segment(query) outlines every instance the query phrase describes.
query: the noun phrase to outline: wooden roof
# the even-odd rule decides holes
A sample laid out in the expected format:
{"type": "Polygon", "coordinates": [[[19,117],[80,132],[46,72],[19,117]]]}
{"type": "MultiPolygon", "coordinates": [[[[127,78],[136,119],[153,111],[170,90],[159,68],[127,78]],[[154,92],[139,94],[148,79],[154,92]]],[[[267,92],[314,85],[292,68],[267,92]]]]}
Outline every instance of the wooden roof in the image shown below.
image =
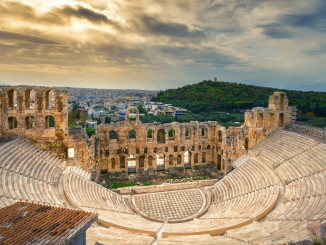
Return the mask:
{"type": "Polygon", "coordinates": [[[98,216],[97,214],[83,211],[56,207],[22,202],[18,202],[0,209],[0,244],[65,244],[80,233],[85,230],[97,220],[98,216]]]}

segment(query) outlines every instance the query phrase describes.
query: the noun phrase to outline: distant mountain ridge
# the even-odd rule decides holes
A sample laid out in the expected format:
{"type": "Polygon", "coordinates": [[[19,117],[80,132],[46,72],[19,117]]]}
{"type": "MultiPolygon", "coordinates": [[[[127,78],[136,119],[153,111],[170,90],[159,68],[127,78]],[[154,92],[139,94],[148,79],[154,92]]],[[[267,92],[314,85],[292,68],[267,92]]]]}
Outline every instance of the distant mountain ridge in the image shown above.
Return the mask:
{"type": "Polygon", "coordinates": [[[164,91],[160,91],[157,95],[152,98],[152,101],[160,101],[164,103],[168,103],[185,108],[196,114],[201,112],[222,111],[231,112],[235,109],[250,109],[259,106],[267,108],[269,96],[275,91],[282,91],[287,93],[290,105],[296,106],[299,110],[299,113],[307,114],[308,113],[313,113],[317,116],[326,116],[326,92],[320,92],[287,90],[249,85],[239,83],[218,81],[218,82],[204,80],[204,81],[195,84],[189,85],[175,89],[169,89],[164,91]]]}

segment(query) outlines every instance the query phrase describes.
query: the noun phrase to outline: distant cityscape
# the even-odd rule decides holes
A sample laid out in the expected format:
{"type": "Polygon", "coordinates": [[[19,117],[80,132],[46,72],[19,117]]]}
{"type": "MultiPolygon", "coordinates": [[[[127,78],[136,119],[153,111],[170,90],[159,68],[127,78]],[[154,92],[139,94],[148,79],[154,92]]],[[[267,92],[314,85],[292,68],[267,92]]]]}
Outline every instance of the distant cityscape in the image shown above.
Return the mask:
{"type": "Polygon", "coordinates": [[[100,123],[102,117],[104,123],[106,121],[113,122],[123,120],[125,120],[126,114],[126,110],[130,109],[129,118],[135,118],[137,114],[133,113],[133,109],[141,107],[143,110],[138,111],[140,116],[150,115],[159,116],[165,115],[170,116],[181,116],[190,112],[184,108],[176,107],[170,104],[166,104],[159,102],[152,102],[151,98],[156,95],[159,91],[141,90],[116,90],[96,89],[74,88],[68,88],[69,99],[68,101],[69,113],[77,108],[80,110],[84,110],[87,114],[88,119],[84,126],[87,128],[95,129],[98,123],[100,123]],[[104,119],[109,117],[109,121],[104,119]]]}

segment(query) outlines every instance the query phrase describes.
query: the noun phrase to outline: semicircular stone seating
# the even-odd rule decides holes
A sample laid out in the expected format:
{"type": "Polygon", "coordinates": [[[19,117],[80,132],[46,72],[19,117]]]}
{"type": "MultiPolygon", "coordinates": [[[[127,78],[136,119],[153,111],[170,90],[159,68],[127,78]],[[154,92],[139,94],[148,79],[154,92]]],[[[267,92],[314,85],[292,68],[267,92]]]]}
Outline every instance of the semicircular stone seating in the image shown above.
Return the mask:
{"type": "Polygon", "coordinates": [[[24,201],[56,206],[71,207],[66,201],[63,194],[60,193],[58,186],[59,181],[62,171],[66,166],[66,162],[46,152],[21,139],[14,139],[0,146],[0,207],[7,206],[18,201],[24,201]]]}
{"type": "MultiPolygon", "coordinates": [[[[132,198],[119,195],[89,180],[90,175],[76,167],[67,167],[65,162],[21,139],[16,139],[0,144],[0,208],[18,201],[36,202],[44,204],[76,208],[99,213],[98,224],[88,231],[88,240],[92,245],[98,241],[104,244],[111,244],[116,242],[138,244],[173,244],[177,243],[192,244],[282,244],[292,241],[298,241],[311,238],[306,226],[311,222],[326,221],[326,144],[305,136],[283,130],[278,130],[250,150],[248,155],[243,156],[234,162],[235,169],[213,186],[198,190],[181,190],[175,198],[182,198],[181,192],[185,192],[184,199],[180,201],[180,205],[192,196],[198,197],[192,210],[181,215],[171,216],[171,220],[180,218],[181,223],[167,222],[163,223],[163,219],[169,215],[169,204],[155,216],[156,209],[151,206],[147,209],[142,203],[144,199],[134,196],[132,198]],[[162,218],[161,222],[154,222],[151,216],[162,218]],[[198,193],[203,193],[202,201],[198,193]]],[[[161,193],[162,197],[170,193],[161,193]]]]}

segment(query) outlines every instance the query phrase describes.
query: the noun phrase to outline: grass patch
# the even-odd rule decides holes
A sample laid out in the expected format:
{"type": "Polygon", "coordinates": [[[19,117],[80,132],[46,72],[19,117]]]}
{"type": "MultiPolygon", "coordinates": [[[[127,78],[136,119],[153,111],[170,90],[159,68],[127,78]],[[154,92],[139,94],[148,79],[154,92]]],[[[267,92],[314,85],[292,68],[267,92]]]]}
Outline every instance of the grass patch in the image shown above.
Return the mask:
{"type": "Polygon", "coordinates": [[[205,180],[210,179],[206,176],[201,176],[203,177],[194,177],[193,180],[205,180]]]}
{"type": "MultiPolygon", "coordinates": [[[[113,182],[111,185],[110,189],[114,189],[126,187],[136,186],[137,184],[137,182],[113,182]]],[[[152,183],[147,181],[146,181],[139,182],[144,186],[148,186],[152,185],[152,183]]]]}
{"type": "Polygon", "coordinates": [[[115,189],[119,188],[128,187],[136,185],[136,183],[132,182],[127,183],[125,182],[114,182],[113,184],[112,182],[111,189],[115,189]]]}

